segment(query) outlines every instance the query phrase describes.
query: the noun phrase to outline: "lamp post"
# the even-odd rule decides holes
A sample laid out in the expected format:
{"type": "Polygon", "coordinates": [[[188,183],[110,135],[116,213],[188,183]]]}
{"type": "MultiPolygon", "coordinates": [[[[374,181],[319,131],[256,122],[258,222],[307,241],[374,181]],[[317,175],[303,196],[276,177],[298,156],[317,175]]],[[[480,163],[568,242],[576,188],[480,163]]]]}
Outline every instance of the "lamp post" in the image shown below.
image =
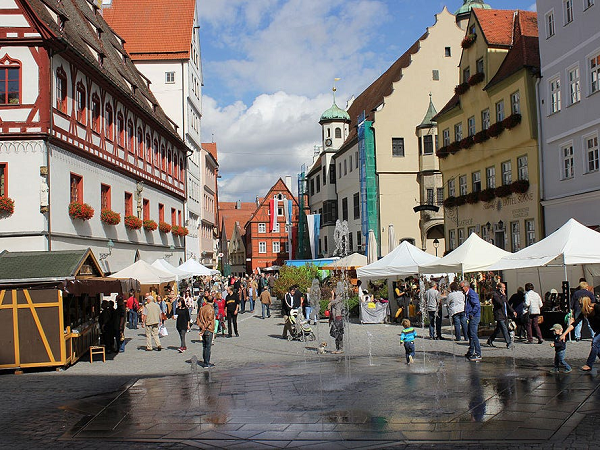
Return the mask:
{"type": "Polygon", "coordinates": [[[104,260],[108,258],[109,255],[110,257],[112,253],[112,249],[113,249],[115,245],[113,241],[110,238],[107,244],[108,252],[109,253],[99,253],[99,260],[104,260]]]}
{"type": "Polygon", "coordinates": [[[438,239],[436,237],[433,242],[433,245],[435,249],[436,254],[436,258],[438,255],[438,248],[440,243],[438,239]]]}

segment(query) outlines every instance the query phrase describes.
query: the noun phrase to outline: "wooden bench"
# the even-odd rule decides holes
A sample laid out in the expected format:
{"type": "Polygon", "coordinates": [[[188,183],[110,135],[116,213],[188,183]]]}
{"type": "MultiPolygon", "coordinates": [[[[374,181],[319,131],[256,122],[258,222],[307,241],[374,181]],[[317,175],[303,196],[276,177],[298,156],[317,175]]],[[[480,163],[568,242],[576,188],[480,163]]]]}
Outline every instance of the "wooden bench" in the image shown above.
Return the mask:
{"type": "Polygon", "coordinates": [[[89,350],[90,356],[90,364],[91,362],[92,364],[94,355],[99,354],[103,355],[102,356],[103,362],[105,362],[105,347],[103,346],[90,346],[89,350]]]}

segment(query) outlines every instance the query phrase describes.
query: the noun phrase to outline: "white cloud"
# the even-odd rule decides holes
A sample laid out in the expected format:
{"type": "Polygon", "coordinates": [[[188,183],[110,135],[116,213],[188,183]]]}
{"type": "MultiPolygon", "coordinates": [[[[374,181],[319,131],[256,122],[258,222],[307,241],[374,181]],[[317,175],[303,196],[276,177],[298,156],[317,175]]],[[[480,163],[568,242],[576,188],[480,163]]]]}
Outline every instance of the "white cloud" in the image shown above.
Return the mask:
{"type": "Polygon", "coordinates": [[[536,12],[537,10],[537,5],[538,4],[534,3],[527,9],[530,11],[536,12]]]}

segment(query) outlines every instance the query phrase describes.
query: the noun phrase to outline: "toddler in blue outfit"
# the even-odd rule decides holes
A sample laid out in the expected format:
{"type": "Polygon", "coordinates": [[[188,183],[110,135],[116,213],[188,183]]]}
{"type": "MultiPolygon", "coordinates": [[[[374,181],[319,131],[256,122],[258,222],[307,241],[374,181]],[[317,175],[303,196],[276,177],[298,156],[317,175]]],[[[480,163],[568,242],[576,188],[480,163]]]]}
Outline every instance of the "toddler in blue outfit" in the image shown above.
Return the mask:
{"type": "Polygon", "coordinates": [[[414,341],[416,337],[416,330],[412,327],[409,319],[403,319],[402,322],[403,329],[400,336],[400,339],[404,346],[406,353],[406,358],[407,364],[413,363],[415,354],[415,348],[414,341]]]}

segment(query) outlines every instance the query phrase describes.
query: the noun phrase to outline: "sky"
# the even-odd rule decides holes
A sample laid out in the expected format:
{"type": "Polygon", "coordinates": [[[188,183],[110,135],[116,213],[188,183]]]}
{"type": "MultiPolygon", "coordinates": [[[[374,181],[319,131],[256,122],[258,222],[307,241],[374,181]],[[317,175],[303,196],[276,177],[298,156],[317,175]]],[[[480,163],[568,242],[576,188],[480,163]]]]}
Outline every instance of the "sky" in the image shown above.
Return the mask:
{"type": "MultiPolygon", "coordinates": [[[[387,69],[435,22],[435,14],[447,7],[452,14],[463,4],[461,0],[203,0],[198,0],[203,76],[202,115],[201,130],[203,142],[217,142],[219,166],[219,201],[253,201],[256,196],[264,196],[277,179],[291,175],[295,187],[303,164],[310,168],[315,146],[321,144],[321,129],[318,123],[321,113],[331,106],[334,78],[338,77],[336,97],[338,106],[345,108],[348,98],[356,97],[387,69]]],[[[535,0],[488,0],[492,8],[535,10],[535,0]]]]}

